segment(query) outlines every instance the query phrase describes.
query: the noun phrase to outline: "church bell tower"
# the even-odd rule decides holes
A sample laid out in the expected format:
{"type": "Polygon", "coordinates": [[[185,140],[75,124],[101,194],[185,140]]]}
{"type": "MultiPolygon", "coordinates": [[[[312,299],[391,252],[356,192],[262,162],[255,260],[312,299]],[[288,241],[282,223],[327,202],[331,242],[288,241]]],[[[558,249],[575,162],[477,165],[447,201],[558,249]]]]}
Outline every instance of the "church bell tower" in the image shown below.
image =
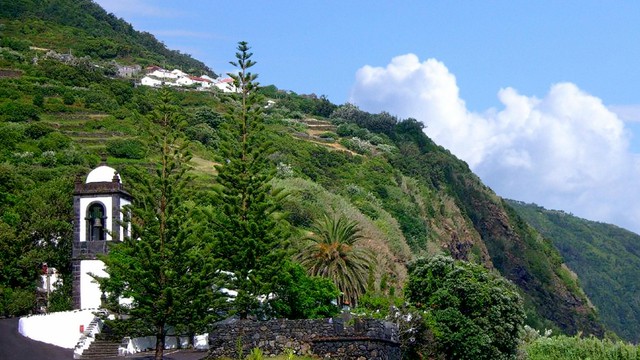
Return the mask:
{"type": "Polygon", "coordinates": [[[123,187],[120,176],[113,168],[106,166],[104,163],[91,171],[83,184],[80,177],[76,178],[74,190],[74,232],[72,256],[73,286],[73,305],[75,309],[101,308],[101,293],[99,286],[90,275],[105,276],[104,263],[96,258],[98,254],[105,254],[108,250],[107,244],[111,241],[120,241],[130,235],[130,225],[127,217],[123,215],[122,210],[124,206],[131,204],[132,197],[123,187]]]}

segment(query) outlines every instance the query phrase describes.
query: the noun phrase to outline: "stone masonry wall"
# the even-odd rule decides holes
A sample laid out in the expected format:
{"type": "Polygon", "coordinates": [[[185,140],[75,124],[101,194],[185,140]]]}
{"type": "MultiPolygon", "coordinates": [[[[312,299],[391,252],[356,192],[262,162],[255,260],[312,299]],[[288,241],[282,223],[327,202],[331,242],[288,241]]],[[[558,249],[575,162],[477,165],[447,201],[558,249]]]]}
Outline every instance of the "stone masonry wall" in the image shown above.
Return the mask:
{"type": "Polygon", "coordinates": [[[218,323],[209,334],[210,354],[213,358],[224,356],[234,358],[238,357],[238,346],[242,347],[244,357],[254,348],[259,347],[266,356],[281,354],[288,348],[300,355],[314,354],[325,358],[344,359],[393,360],[400,359],[400,352],[397,327],[391,323],[368,319],[353,319],[347,326],[342,318],[316,320],[292,320],[280,319],[265,321],[237,320],[229,323],[218,323]]]}

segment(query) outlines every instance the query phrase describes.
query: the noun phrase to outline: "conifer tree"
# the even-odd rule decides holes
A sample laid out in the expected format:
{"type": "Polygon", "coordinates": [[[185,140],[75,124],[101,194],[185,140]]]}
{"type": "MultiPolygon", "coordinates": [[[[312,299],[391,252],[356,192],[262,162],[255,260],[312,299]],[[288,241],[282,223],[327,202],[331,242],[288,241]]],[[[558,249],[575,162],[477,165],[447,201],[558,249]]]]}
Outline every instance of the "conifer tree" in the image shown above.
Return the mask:
{"type": "Polygon", "coordinates": [[[108,254],[103,257],[109,277],[99,279],[103,290],[109,294],[110,309],[126,313],[146,331],[154,333],[156,337],[155,359],[162,359],[167,332],[170,326],[182,334],[193,334],[204,329],[216,317],[221,305],[227,304],[223,294],[217,289],[224,284],[214,282],[220,275],[210,248],[198,234],[197,216],[193,216],[194,207],[188,198],[188,187],[190,179],[188,162],[190,158],[186,143],[179,131],[182,123],[175,107],[170,104],[170,94],[165,91],[162,95],[162,103],[154,117],[152,145],[161,152],[159,164],[152,175],[144,168],[129,174],[129,184],[134,200],[131,210],[133,232],[122,242],[113,244],[108,254]],[[128,298],[132,302],[130,307],[119,306],[119,298],[128,298]]]}
{"type": "Polygon", "coordinates": [[[232,64],[238,68],[238,73],[231,75],[236,92],[230,101],[221,143],[222,164],[217,166],[217,213],[213,222],[216,241],[214,247],[218,257],[223,263],[224,269],[233,273],[233,280],[230,288],[239,292],[233,303],[236,313],[242,318],[255,313],[260,307],[258,298],[274,293],[279,276],[284,270],[284,265],[288,258],[287,245],[288,229],[285,223],[277,217],[282,195],[278,189],[272,188],[270,181],[274,175],[274,170],[267,158],[271,148],[265,136],[262,114],[262,100],[258,92],[257,76],[248,70],[255,64],[246,42],[240,42],[237,48],[236,59],[232,64]]]}

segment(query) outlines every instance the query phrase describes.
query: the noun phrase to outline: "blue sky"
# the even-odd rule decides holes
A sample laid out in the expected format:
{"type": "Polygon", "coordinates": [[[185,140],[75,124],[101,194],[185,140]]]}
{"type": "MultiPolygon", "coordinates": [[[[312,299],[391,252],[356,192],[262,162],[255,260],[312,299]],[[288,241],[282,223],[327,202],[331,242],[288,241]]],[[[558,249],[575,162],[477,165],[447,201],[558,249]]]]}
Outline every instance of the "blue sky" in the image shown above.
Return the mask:
{"type": "Polygon", "coordinates": [[[219,73],[229,72],[237,41],[246,40],[252,46],[261,82],[300,93],[326,94],[333,103],[353,102],[365,110],[376,112],[385,110],[403,117],[413,116],[427,125],[426,134],[461,158],[499,195],[571,212],[579,216],[616,224],[640,233],[640,193],[636,180],[640,171],[640,1],[402,1],[235,1],[97,0],[100,5],[142,30],[152,33],[169,47],[193,55],[219,73]]]}

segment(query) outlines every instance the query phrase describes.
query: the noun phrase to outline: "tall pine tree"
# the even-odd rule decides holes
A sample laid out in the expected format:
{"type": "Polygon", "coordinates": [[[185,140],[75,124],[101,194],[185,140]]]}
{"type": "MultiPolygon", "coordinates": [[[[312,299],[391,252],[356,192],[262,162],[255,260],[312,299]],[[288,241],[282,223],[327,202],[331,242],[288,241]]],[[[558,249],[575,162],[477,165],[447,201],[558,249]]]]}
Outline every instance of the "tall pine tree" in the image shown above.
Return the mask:
{"type": "Polygon", "coordinates": [[[162,359],[167,331],[171,327],[182,334],[192,334],[203,330],[216,318],[220,308],[227,303],[223,293],[216,290],[224,284],[215,282],[220,273],[211,251],[211,244],[206,244],[198,233],[197,216],[193,216],[194,206],[188,200],[190,179],[188,163],[190,156],[180,130],[182,123],[175,107],[171,104],[169,91],[162,93],[162,103],[155,115],[150,133],[155,134],[152,140],[153,147],[160,152],[159,164],[152,175],[144,168],[130,174],[129,186],[134,198],[132,213],[132,236],[114,244],[107,255],[103,257],[109,277],[100,279],[102,289],[108,293],[111,310],[123,311],[157,337],[155,359],[162,359]],[[123,308],[118,304],[121,297],[128,298],[132,301],[132,306],[123,308]]]}
{"type": "Polygon", "coordinates": [[[282,193],[271,186],[270,181],[273,177],[274,170],[267,158],[271,148],[265,136],[262,113],[263,105],[261,96],[258,92],[257,74],[253,74],[248,70],[255,64],[246,42],[239,42],[235,61],[230,63],[238,68],[238,73],[228,75],[234,79],[233,83],[237,93],[231,97],[220,149],[222,157],[222,164],[217,166],[217,192],[216,201],[218,211],[213,222],[216,241],[214,246],[217,256],[223,263],[224,269],[233,273],[231,288],[239,292],[233,303],[235,311],[240,318],[246,318],[260,309],[259,299],[274,293],[289,256],[287,249],[288,228],[286,223],[277,216],[280,207],[282,193]]]}

